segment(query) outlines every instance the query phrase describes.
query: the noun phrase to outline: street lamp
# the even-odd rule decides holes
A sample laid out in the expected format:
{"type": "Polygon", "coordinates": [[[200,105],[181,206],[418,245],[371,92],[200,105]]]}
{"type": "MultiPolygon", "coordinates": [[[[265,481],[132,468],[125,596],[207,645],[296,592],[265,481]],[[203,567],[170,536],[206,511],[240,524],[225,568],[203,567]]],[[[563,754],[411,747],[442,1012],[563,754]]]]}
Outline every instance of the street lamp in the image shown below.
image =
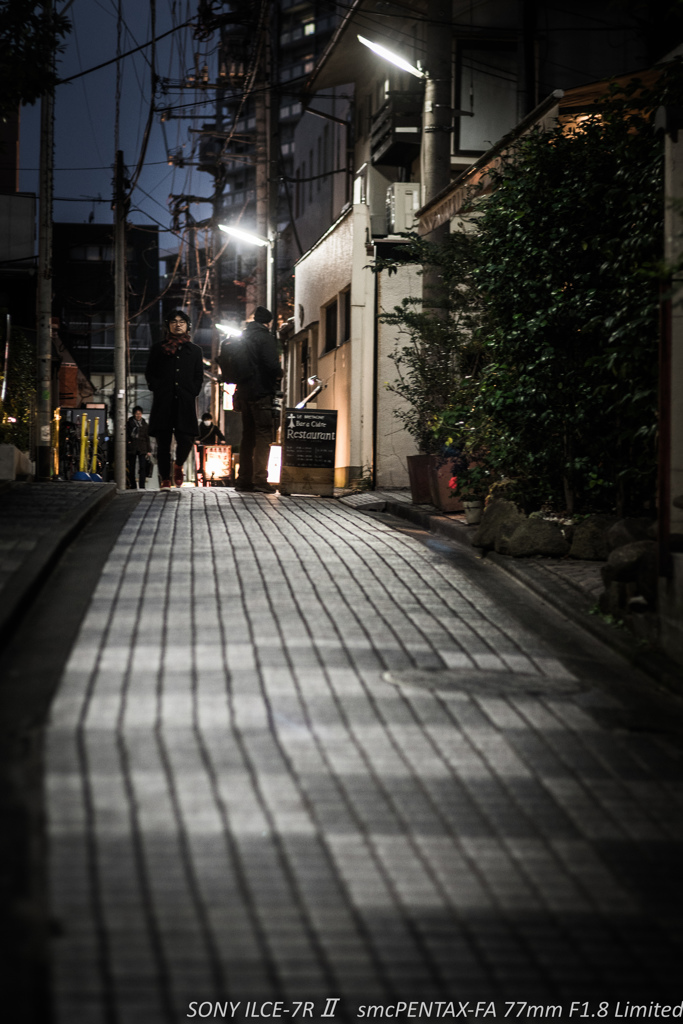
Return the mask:
{"type": "Polygon", "coordinates": [[[238,328],[226,323],[216,323],[215,327],[223,333],[229,338],[240,337],[243,332],[238,328]]]}
{"type": "Polygon", "coordinates": [[[277,300],[274,267],[274,252],[276,241],[274,237],[267,238],[231,225],[219,224],[219,229],[229,235],[242,241],[262,247],[268,247],[266,285],[267,303],[270,304],[273,315],[273,322],[272,331],[275,336],[277,320],[277,300]]]}
{"type": "Polygon", "coordinates": [[[405,59],[389,50],[380,44],[369,40],[360,35],[357,35],[358,40],[364,45],[383,58],[389,61],[401,69],[421,79],[427,77],[424,71],[412,65],[405,59]]]}
{"type": "Polygon", "coordinates": [[[271,246],[272,244],[270,239],[264,237],[230,225],[220,224],[218,226],[220,230],[243,241],[261,246],[271,246]]]}

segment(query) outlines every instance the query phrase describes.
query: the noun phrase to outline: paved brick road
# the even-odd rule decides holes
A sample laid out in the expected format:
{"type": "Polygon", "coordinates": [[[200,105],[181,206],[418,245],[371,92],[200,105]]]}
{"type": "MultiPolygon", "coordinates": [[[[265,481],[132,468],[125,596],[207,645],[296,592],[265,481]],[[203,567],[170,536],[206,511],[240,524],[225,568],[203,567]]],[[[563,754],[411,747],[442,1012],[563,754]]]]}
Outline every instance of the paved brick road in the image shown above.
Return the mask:
{"type": "Polygon", "coordinates": [[[51,715],[46,758],[53,913],[63,931],[54,941],[57,1024],[157,1024],[207,1016],[224,1000],[312,1000],[318,1019],[326,998],[338,998],[337,1019],[354,1017],[358,1003],[415,1000],[496,1000],[500,1018],[507,998],[569,1006],[570,1000],[610,1000],[635,998],[683,1000],[680,939],[683,770],[678,735],[612,694],[616,683],[631,683],[626,664],[575,629],[535,606],[522,588],[463,548],[450,556],[338,502],[185,490],[144,496],[113,549],[70,659],[51,715]]]}

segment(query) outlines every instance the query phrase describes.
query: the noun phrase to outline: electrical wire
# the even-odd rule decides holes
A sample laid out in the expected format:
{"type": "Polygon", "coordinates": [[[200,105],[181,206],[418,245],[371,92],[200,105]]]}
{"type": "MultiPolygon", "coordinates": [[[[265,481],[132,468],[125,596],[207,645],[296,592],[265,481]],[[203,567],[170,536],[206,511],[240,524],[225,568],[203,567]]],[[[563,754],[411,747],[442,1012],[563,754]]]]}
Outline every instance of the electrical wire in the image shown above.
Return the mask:
{"type": "Polygon", "coordinates": [[[151,40],[137,47],[90,68],[73,75],[63,78],[57,80],[56,85],[66,84],[84,76],[111,65],[148,47],[187,26],[193,23],[194,18],[189,20],[157,36],[155,40],[151,40]]]}

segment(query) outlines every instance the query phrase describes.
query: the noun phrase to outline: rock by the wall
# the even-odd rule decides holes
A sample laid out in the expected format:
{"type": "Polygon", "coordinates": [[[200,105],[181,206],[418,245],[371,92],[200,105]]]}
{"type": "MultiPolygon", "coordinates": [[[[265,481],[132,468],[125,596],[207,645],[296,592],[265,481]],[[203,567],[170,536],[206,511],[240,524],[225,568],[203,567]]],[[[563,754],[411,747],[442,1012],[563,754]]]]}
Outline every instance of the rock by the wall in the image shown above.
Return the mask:
{"type": "Polygon", "coordinates": [[[517,525],[509,540],[507,553],[515,557],[530,557],[538,555],[552,557],[563,557],[569,551],[569,545],[557,523],[539,518],[530,518],[517,525]]]}
{"type": "Polygon", "coordinates": [[[569,553],[570,557],[585,560],[603,561],[607,559],[609,552],[606,533],[617,521],[617,517],[604,515],[594,515],[579,523],[575,528],[569,553]]]}
{"type": "Polygon", "coordinates": [[[608,548],[610,552],[625,545],[641,540],[652,539],[649,532],[653,524],[648,518],[625,518],[617,521],[607,530],[606,539],[608,548]]]}
{"type": "Polygon", "coordinates": [[[510,537],[515,527],[525,520],[525,516],[513,502],[503,499],[498,499],[490,503],[484,510],[479,528],[473,538],[472,543],[476,546],[488,549],[494,548],[499,551],[499,535],[503,530],[502,537],[510,537]]]}

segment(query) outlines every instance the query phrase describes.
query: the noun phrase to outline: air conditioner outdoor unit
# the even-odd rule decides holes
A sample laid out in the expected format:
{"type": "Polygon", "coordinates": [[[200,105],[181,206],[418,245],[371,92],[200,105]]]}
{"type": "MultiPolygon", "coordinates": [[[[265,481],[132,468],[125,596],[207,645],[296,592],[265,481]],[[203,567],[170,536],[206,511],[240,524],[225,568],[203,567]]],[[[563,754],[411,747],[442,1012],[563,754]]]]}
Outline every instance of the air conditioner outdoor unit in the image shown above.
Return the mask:
{"type": "Polygon", "coordinates": [[[416,182],[396,182],[388,187],[386,200],[387,212],[387,228],[389,234],[398,234],[415,230],[417,226],[416,212],[420,204],[420,185],[416,182]]]}

